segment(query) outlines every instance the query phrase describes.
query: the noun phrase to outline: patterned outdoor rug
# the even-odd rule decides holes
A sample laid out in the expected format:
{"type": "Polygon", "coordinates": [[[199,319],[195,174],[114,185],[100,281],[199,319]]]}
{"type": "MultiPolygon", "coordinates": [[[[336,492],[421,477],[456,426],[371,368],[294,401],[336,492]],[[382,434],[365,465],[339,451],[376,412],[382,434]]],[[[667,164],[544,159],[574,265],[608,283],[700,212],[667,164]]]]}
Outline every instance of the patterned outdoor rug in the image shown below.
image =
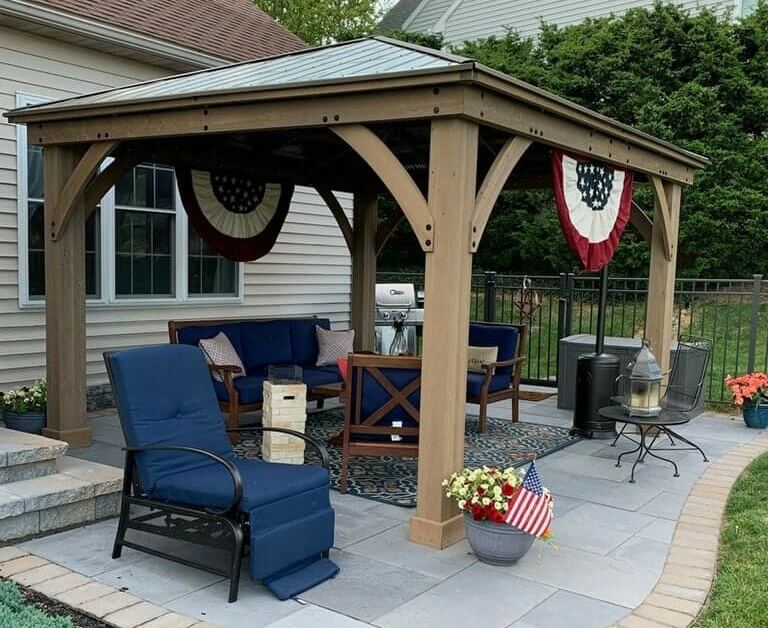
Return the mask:
{"type": "MultiPolygon", "coordinates": [[[[577,442],[581,438],[570,436],[568,428],[527,423],[513,423],[507,420],[488,418],[487,430],[483,435],[477,432],[477,416],[468,415],[466,423],[465,465],[470,467],[484,465],[519,466],[577,442]]],[[[389,504],[405,507],[416,507],[417,459],[387,457],[353,457],[350,461],[348,487],[348,493],[389,504]]],[[[337,490],[340,474],[341,446],[327,443],[329,439],[343,431],[343,409],[335,408],[330,410],[312,413],[308,417],[306,429],[309,435],[327,444],[330,460],[330,469],[333,488],[337,490]]],[[[261,432],[243,432],[241,442],[234,447],[239,457],[261,458],[261,432]]],[[[319,462],[319,458],[313,448],[308,445],[305,456],[308,462],[319,462]]]]}

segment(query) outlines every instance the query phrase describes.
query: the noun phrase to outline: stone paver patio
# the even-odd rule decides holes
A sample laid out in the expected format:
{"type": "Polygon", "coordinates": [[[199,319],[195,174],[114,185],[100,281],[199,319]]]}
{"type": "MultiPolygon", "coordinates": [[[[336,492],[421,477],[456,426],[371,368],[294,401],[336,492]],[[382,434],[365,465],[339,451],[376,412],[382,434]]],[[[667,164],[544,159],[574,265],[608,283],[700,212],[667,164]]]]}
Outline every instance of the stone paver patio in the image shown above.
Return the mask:
{"type": "MultiPolygon", "coordinates": [[[[226,604],[227,583],[219,577],[129,550],[115,562],[110,557],[116,522],[110,520],[21,544],[19,548],[182,616],[226,626],[329,627],[378,626],[382,628],[464,626],[543,628],[562,626],[565,617],[570,628],[596,628],[620,622],[622,626],[688,625],[672,610],[662,624],[653,614],[670,607],[670,594],[675,593],[675,568],[668,565],[658,589],[654,590],[664,570],[673,537],[713,555],[712,536],[675,532],[676,523],[701,524],[690,517],[710,507],[710,524],[722,511],[709,502],[689,503],[680,518],[689,491],[708,467],[695,452],[672,453],[680,467],[680,477],[674,479],[670,465],[654,460],[637,467],[637,484],[627,484],[631,463],[615,468],[616,454],[632,445],[626,441],[615,449],[605,441],[583,441],[536,461],[542,480],[556,494],[554,528],[556,551],[539,542],[517,566],[502,568],[477,563],[465,540],[441,552],[407,542],[407,521],[414,511],[331,492],[337,515],[336,544],[331,556],[342,568],[340,576],[305,593],[301,601],[278,602],[267,590],[243,577],[239,602],[226,604]]],[[[745,427],[740,419],[706,414],[679,430],[702,446],[712,462],[761,435],[745,427]]],[[[116,417],[107,416],[93,420],[95,445],[70,454],[109,464],[120,464],[122,437],[116,417]]],[[[703,478],[694,491],[693,500],[706,500],[709,486],[722,502],[739,468],[750,456],[734,453],[703,478]]],[[[536,403],[522,402],[523,421],[570,426],[572,412],[557,410],[555,397],[536,403]]],[[[498,403],[492,414],[508,418],[510,408],[498,403]]],[[[687,553],[676,546],[670,557],[687,553]]]]}

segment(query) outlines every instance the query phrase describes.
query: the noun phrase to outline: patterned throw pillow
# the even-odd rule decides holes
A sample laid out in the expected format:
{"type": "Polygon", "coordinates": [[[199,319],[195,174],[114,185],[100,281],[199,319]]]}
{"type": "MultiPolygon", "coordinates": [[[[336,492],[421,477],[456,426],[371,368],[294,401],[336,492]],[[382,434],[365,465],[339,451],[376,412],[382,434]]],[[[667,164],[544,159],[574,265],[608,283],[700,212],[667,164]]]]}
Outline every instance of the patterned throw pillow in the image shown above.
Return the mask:
{"type": "Polygon", "coordinates": [[[348,354],[353,352],[354,330],[336,331],[330,331],[316,325],[316,332],[319,351],[316,366],[336,365],[339,358],[346,358],[348,354]]]}
{"type": "Polygon", "coordinates": [[[491,363],[497,361],[498,351],[498,347],[494,346],[490,347],[486,346],[468,346],[468,371],[484,373],[483,364],[491,363]]]}
{"type": "MultiPolygon", "coordinates": [[[[223,332],[219,332],[215,337],[200,340],[199,345],[202,349],[208,363],[221,366],[235,366],[240,368],[240,372],[233,372],[233,379],[244,376],[245,370],[241,359],[229,339],[223,332]]],[[[215,370],[211,372],[216,381],[223,381],[222,376],[215,370]]]]}

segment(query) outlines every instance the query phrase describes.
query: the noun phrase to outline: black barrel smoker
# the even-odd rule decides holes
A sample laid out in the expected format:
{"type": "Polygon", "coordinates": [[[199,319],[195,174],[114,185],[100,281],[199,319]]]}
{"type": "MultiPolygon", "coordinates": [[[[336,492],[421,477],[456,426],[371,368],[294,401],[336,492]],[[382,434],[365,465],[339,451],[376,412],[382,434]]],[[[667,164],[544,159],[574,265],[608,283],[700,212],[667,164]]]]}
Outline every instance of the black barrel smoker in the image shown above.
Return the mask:
{"type": "Polygon", "coordinates": [[[604,353],[608,268],[607,263],[600,271],[599,298],[595,353],[581,354],[577,360],[575,405],[573,423],[571,434],[598,439],[612,439],[616,437],[615,422],[606,420],[600,417],[598,409],[611,405],[611,399],[614,394],[615,383],[620,373],[620,360],[618,356],[604,353]]]}

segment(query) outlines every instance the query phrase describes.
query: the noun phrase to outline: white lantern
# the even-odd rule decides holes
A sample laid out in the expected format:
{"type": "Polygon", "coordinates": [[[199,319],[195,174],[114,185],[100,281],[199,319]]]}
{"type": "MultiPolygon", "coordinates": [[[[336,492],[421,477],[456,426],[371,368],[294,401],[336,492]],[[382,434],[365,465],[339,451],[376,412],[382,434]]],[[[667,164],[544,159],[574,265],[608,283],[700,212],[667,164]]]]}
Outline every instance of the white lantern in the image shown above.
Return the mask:
{"type": "Polygon", "coordinates": [[[629,385],[628,394],[624,401],[623,406],[631,416],[640,416],[649,417],[658,416],[661,412],[661,384],[663,375],[655,357],[650,350],[648,341],[644,339],[641,349],[635,357],[634,361],[627,365],[629,385]]]}

